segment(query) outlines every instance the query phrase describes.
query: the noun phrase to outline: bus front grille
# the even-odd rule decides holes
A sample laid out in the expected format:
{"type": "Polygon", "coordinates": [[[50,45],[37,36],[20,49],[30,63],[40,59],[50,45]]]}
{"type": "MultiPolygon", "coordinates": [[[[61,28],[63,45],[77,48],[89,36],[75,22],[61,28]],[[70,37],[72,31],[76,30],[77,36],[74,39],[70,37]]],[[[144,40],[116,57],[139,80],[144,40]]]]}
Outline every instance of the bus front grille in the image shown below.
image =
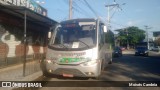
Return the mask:
{"type": "Polygon", "coordinates": [[[83,77],[87,76],[80,71],[76,69],[69,69],[63,68],[59,68],[55,70],[54,73],[55,74],[59,75],[66,74],[71,74],[75,76],[83,77]]]}

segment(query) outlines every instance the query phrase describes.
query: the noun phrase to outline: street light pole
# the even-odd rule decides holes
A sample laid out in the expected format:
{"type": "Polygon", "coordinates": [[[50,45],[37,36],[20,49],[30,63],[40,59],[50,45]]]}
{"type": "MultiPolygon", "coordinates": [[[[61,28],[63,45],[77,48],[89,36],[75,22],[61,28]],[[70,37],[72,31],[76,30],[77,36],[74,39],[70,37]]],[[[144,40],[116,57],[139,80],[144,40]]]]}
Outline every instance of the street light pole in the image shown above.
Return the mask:
{"type": "Polygon", "coordinates": [[[129,49],[129,45],[128,34],[128,29],[126,27],[127,39],[127,49],[129,49]]]}
{"type": "Polygon", "coordinates": [[[149,38],[148,29],[151,29],[151,27],[148,27],[146,24],[145,28],[146,30],[147,42],[147,48],[150,49],[149,44],[149,38]]]}

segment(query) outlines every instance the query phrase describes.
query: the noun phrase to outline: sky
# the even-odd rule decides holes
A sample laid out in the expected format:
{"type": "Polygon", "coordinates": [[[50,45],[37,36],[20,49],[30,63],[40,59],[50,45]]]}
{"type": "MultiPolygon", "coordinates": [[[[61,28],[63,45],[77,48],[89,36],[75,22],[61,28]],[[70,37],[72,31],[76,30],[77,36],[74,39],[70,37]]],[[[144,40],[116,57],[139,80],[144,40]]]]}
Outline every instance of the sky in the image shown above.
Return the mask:
{"type": "MultiPolygon", "coordinates": [[[[130,26],[136,26],[140,28],[141,29],[145,30],[145,28],[144,26],[146,25],[150,27],[149,32],[149,36],[152,37],[152,32],[155,31],[160,31],[160,0],[116,0],[116,3],[120,5],[121,10],[115,7],[113,9],[111,6],[110,15],[111,16],[112,16],[110,20],[111,30],[115,33],[117,33],[113,30],[124,28],[130,26]]],[[[69,16],[69,0],[40,0],[38,1],[43,1],[46,3],[41,5],[48,10],[48,17],[59,22],[65,20],[67,20],[69,16]]],[[[71,18],[96,18],[96,15],[89,9],[84,1],[85,0],[73,0],[73,17],[71,18]]],[[[114,3],[114,0],[86,0],[100,18],[107,22],[107,7],[105,7],[105,5],[109,5],[114,3]]]]}

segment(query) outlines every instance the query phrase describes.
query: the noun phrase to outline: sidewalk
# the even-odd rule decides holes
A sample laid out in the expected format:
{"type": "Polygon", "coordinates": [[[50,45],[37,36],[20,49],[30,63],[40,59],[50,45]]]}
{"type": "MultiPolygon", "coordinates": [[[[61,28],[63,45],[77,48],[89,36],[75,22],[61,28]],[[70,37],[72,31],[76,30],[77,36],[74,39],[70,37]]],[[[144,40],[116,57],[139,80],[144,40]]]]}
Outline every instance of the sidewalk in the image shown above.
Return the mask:
{"type": "MultiPolygon", "coordinates": [[[[158,57],[160,57],[160,52],[153,51],[149,51],[149,56],[158,57]]],[[[135,54],[135,50],[133,49],[129,49],[131,50],[125,50],[121,52],[124,54],[133,54],[134,55],[135,54]]]]}
{"type": "Polygon", "coordinates": [[[153,56],[157,56],[160,57],[160,52],[153,51],[149,51],[149,54],[153,56]]]}
{"type": "Polygon", "coordinates": [[[128,49],[130,50],[126,50],[122,51],[122,54],[134,54],[135,52],[135,50],[133,49],[128,49]]]}
{"type": "MultiPolygon", "coordinates": [[[[25,76],[23,76],[23,64],[16,65],[0,69],[0,79],[1,83],[3,81],[32,81],[36,79],[41,76],[42,76],[42,71],[40,69],[40,64],[37,59],[36,61],[34,61],[26,63],[25,76]]],[[[0,87],[0,90],[5,90],[3,89],[7,90],[11,90],[14,88],[4,88],[0,87]]]]}
{"type": "Polygon", "coordinates": [[[16,65],[0,69],[0,81],[31,81],[37,78],[42,75],[42,73],[40,69],[40,63],[37,61],[39,60],[35,61],[34,61],[26,63],[26,67],[25,71],[26,69],[25,74],[25,78],[23,75],[23,64],[16,65]]]}

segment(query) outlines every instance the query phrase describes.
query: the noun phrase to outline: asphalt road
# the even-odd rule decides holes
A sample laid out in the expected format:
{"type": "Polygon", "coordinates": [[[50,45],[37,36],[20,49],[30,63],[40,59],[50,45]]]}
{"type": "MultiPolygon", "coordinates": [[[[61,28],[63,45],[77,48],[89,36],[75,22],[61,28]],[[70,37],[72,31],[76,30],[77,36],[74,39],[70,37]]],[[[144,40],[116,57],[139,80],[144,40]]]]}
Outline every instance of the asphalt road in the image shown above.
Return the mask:
{"type": "MultiPolygon", "coordinates": [[[[112,64],[107,66],[100,77],[100,80],[111,81],[160,81],[160,56],[156,55],[154,54],[156,53],[150,53],[150,56],[148,57],[138,56],[134,56],[134,52],[132,51],[125,51],[124,53],[123,51],[123,56],[118,58],[113,58],[113,62],[112,64]]],[[[111,87],[48,87],[36,88],[39,90],[48,90],[52,89],[59,90],[160,90],[160,87],[115,87],[109,86],[111,87]]],[[[39,81],[85,81],[96,81],[93,79],[75,78],[69,78],[57,77],[53,75],[49,76],[51,77],[44,77],[42,76],[37,79],[39,81]]],[[[93,84],[91,83],[93,82],[89,83],[87,84],[93,84]]]]}

